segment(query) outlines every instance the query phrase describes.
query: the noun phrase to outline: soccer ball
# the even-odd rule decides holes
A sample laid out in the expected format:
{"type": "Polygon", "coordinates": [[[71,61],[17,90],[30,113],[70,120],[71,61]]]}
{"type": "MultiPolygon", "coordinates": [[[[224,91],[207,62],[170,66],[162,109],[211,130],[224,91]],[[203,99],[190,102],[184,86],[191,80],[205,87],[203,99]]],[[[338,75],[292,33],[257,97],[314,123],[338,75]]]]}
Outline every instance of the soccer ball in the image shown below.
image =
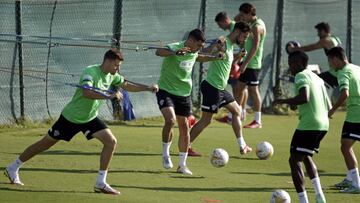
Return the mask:
{"type": "Polygon", "coordinates": [[[256,148],[256,155],[257,155],[259,159],[268,159],[273,156],[274,151],[273,146],[268,142],[264,141],[264,142],[259,143],[256,148]]]}
{"type": "Polygon", "coordinates": [[[270,203],[291,203],[291,199],[288,193],[284,190],[275,190],[272,194],[271,196],[270,203]]]}
{"type": "Polygon", "coordinates": [[[215,148],[210,155],[210,161],[213,166],[219,168],[224,166],[228,163],[229,157],[228,153],[223,149],[221,148],[215,148]]]}

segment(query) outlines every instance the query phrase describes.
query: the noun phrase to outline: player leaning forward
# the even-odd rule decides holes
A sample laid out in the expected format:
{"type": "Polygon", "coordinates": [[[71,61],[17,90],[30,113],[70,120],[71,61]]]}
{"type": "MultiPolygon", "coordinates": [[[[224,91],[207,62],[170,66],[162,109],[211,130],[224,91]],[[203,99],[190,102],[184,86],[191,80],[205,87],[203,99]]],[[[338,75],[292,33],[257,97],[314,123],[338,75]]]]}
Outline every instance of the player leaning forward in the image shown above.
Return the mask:
{"type": "Polygon", "coordinates": [[[292,179],[298,195],[300,203],[308,203],[307,192],[306,194],[304,175],[301,164],[304,164],[308,175],[315,190],[317,203],[322,203],[326,202],[321,186],[316,166],[312,158],[313,154],[319,150],[320,142],[328,131],[329,123],[327,112],[331,106],[323,80],[309,69],[307,69],[308,57],[303,51],[295,51],[290,54],[288,60],[290,73],[295,76],[295,86],[296,96],[292,98],[275,100],[275,103],[284,103],[297,106],[299,110],[299,123],[296,129],[291,142],[289,164],[290,164],[292,179]]]}
{"type": "Polygon", "coordinates": [[[165,122],[162,132],[163,152],[163,166],[165,169],[169,169],[173,167],[169,151],[173,136],[173,130],[172,130],[177,120],[179,131],[179,139],[178,143],[179,153],[179,166],[176,171],[185,175],[192,175],[192,173],[186,165],[187,153],[189,145],[189,128],[187,118],[191,113],[191,100],[190,95],[192,87],[192,80],[191,75],[195,61],[204,62],[211,60],[218,60],[221,58],[206,56],[198,53],[200,49],[204,46],[205,40],[204,34],[200,29],[195,29],[190,32],[186,41],[169,44],[164,48],[157,48],[156,55],[164,57],[159,80],[159,90],[156,95],[159,108],[164,118],[165,122]]]}
{"type": "MultiPolygon", "coordinates": [[[[235,24],[234,30],[224,39],[219,37],[221,44],[220,50],[224,50],[224,59],[210,62],[209,70],[208,70],[206,78],[201,84],[201,90],[203,97],[201,109],[202,113],[201,119],[192,127],[190,134],[190,140],[192,143],[210,123],[214,114],[218,111],[219,108],[224,107],[228,109],[232,114],[232,127],[239,145],[241,154],[245,154],[253,150],[246,144],[242,134],[241,121],[240,117],[241,113],[241,106],[236,102],[231,94],[225,90],[229,76],[233,59],[233,46],[244,42],[250,33],[250,28],[245,22],[239,22],[235,24]]],[[[212,47],[205,49],[211,51],[212,47]]],[[[216,47],[220,45],[212,45],[216,47]]]]}
{"type": "MultiPolygon", "coordinates": [[[[23,185],[19,177],[19,169],[23,163],[27,161],[36,155],[48,149],[61,140],[70,141],[78,132],[82,131],[88,140],[96,138],[104,145],[100,157],[100,167],[98,177],[94,188],[95,192],[117,195],[121,193],[105,182],[110,161],[117,144],[117,140],[105,123],[97,117],[100,105],[106,97],[94,91],[78,88],[75,93],[71,101],[64,108],[59,118],[42,139],[28,147],[13,163],[6,167],[5,174],[9,179],[12,184],[23,185]]],[[[92,65],[87,67],[84,71],[80,79],[80,85],[88,86],[105,89],[111,86],[119,86],[124,89],[132,92],[145,91],[157,92],[158,88],[157,85],[148,86],[131,82],[124,79],[118,72],[120,65],[123,60],[122,54],[116,50],[108,50],[105,54],[101,65],[92,65]]],[[[121,93],[117,91],[109,97],[111,98],[122,99],[121,93]]]]}

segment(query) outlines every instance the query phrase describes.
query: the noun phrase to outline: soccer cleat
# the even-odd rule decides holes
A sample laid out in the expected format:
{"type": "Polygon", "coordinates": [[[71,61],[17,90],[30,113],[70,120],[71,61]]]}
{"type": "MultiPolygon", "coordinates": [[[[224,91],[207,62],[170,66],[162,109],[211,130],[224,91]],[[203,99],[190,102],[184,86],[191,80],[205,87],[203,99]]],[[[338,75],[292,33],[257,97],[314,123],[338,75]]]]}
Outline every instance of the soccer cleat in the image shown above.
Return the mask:
{"type": "Polygon", "coordinates": [[[120,191],[117,190],[113,188],[108,184],[104,184],[106,185],[100,186],[96,185],[94,188],[94,192],[99,193],[109,194],[114,195],[119,195],[121,194],[120,191]]]}
{"type": "Polygon", "coordinates": [[[247,145],[244,147],[245,148],[240,149],[240,154],[243,155],[247,154],[248,153],[252,152],[252,148],[247,145]]]}
{"type": "Polygon", "coordinates": [[[335,184],[334,186],[339,189],[344,189],[350,187],[352,185],[352,181],[349,180],[345,178],[344,180],[339,183],[335,184]]]}
{"type": "Polygon", "coordinates": [[[187,166],[181,167],[179,166],[177,169],[177,173],[182,173],[184,175],[192,175],[192,173],[187,166]]]}
{"type": "Polygon", "coordinates": [[[326,203],[326,200],[324,195],[322,195],[318,194],[317,196],[316,194],[316,203],[326,203]]]}
{"type": "Polygon", "coordinates": [[[231,124],[232,120],[231,122],[231,118],[229,118],[226,114],[226,116],[218,118],[215,118],[216,121],[223,123],[231,124]]]}
{"type": "Polygon", "coordinates": [[[262,124],[259,123],[254,120],[252,122],[244,126],[244,128],[248,128],[253,129],[258,128],[262,128],[262,124]]]}
{"type": "Polygon", "coordinates": [[[360,194],[360,188],[356,187],[352,185],[351,186],[345,189],[339,191],[342,193],[356,194],[360,194]]]}
{"type": "Polygon", "coordinates": [[[188,156],[192,156],[199,157],[201,156],[201,154],[195,151],[191,148],[189,148],[188,151],[188,156]]]}
{"type": "Polygon", "coordinates": [[[163,166],[166,170],[167,169],[173,168],[173,164],[170,157],[168,156],[164,156],[162,157],[163,159],[163,166]]]}
{"type": "Polygon", "coordinates": [[[11,170],[7,167],[4,172],[4,176],[5,174],[6,178],[7,176],[11,184],[22,185],[24,185],[20,180],[18,172],[18,170],[15,171],[11,170]]]}

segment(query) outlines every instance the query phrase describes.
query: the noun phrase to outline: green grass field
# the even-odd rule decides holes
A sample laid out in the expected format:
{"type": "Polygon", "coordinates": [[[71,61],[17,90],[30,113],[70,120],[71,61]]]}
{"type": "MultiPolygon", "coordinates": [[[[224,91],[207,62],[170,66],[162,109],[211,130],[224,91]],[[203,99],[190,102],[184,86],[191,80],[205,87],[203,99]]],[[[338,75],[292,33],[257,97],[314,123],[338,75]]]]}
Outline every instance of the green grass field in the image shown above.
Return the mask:
{"type": "MultiPolygon", "coordinates": [[[[69,143],[62,142],[49,150],[26,163],[21,170],[20,174],[25,186],[17,186],[8,184],[5,176],[0,175],[0,202],[97,202],[152,202],[200,202],[248,202],[261,203],[268,202],[272,191],[276,189],[284,189],[289,192],[294,203],[298,201],[291,179],[288,161],[290,140],[297,123],[297,116],[273,116],[265,115],[263,119],[264,127],[258,130],[244,130],[245,138],[248,144],[254,147],[261,141],[268,141],[273,144],[275,152],[273,157],[269,160],[257,160],[255,153],[240,157],[239,151],[230,125],[214,122],[201,135],[193,147],[206,156],[188,159],[188,164],[194,175],[189,178],[176,173],[172,170],[163,170],[161,163],[161,120],[147,120],[134,122],[119,126],[109,126],[118,138],[119,145],[113,158],[108,176],[108,182],[123,193],[120,197],[93,193],[93,186],[96,180],[101,144],[95,140],[87,141],[82,135],[78,135],[69,143]],[[208,154],[214,147],[220,147],[226,149],[230,156],[230,162],[223,168],[214,168],[209,162],[208,154]]],[[[320,153],[313,158],[317,164],[323,188],[328,202],[360,202],[360,195],[341,194],[330,186],[343,179],[346,169],[340,150],[339,138],[345,113],[339,111],[331,122],[331,129],[322,143],[320,153]]],[[[9,128],[0,128],[0,168],[3,172],[5,166],[15,159],[22,150],[30,144],[38,140],[47,131],[47,127],[9,128]]],[[[310,202],[314,202],[315,195],[308,178],[306,182],[310,202]]],[[[174,164],[178,162],[177,151],[177,136],[171,150],[174,164]]],[[[355,148],[358,158],[360,155],[357,143],[355,148]]]]}

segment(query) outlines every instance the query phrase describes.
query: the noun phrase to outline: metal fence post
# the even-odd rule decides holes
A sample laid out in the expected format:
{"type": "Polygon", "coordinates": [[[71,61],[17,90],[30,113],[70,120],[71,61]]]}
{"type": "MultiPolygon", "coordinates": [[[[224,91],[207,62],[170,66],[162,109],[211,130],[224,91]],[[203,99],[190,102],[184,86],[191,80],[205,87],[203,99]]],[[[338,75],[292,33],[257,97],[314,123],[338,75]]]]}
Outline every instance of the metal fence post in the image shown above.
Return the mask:
{"type": "Polygon", "coordinates": [[[275,98],[278,98],[282,93],[280,85],[281,64],[282,52],[282,43],[283,25],[284,5],[284,0],[279,0],[278,3],[277,9],[276,26],[276,37],[274,37],[277,41],[276,45],[274,42],[274,53],[276,50],[276,56],[275,54],[276,59],[275,66],[276,70],[275,71],[275,81],[274,94],[275,98]]]}
{"type": "Polygon", "coordinates": [[[20,101],[20,111],[21,119],[24,119],[25,117],[24,104],[24,89],[23,70],[23,66],[22,47],[22,42],[21,44],[22,39],[21,34],[22,36],[22,30],[21,11],[21,1],[16,1],[15,4],[15,17],[16,31],[16,35],[18,35],[16,38],[18,45],[18,53],[19,77],[19,83],[20,101]]]}
{"type": "Polygon", "coordinates": [[[347,9],[347,31],[346,46],[346,50],[349,62],[353,61],[352,60],[352,27],[352,0],[348,0],[347,9]]]}

